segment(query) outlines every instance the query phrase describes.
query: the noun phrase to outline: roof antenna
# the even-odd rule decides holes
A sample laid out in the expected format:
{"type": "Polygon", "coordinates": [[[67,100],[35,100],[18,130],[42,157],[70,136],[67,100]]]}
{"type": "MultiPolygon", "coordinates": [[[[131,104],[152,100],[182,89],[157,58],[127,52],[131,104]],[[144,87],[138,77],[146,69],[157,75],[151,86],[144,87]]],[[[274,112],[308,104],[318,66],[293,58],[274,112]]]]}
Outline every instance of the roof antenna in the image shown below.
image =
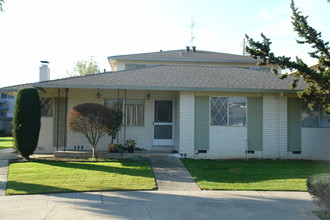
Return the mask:
{"type": "Polygon", "coordinates": [[[243,51],[243,56],[246,56],[247,55],[246,50],[246,40],[247,39],[243,38],[243,45],[242,43],[243,51]]]}
{"type": "Polygon", "coordinates": [[[193,43],[195,38],[194,33],[194,27],[196,24],[195,22],[194,24],[193,17],[191,17],[191,36],[190,43],[191,45],[189,46],[193,47],[195,45],[193,43]]]}

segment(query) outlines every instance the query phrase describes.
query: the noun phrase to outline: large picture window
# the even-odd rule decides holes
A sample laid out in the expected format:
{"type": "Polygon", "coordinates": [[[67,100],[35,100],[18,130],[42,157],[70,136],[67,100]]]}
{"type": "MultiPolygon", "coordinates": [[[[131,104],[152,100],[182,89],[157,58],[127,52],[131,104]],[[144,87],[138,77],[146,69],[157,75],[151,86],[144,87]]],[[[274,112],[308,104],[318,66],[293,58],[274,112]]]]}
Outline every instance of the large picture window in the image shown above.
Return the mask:
{"type": "Polygon", "coordinates": [[[136,126],[140,126],[144,125],[144,100],[142,99],[130,99],[126,100],[120,99],[106,99],[105,102],[105,106],[109,107],[111,109],[123,112],[124,114],[123,124],[126,125],[136,126]]]}
{"type": "Polygon", "coordinates": [[[313,110],[309,109],[308,104],[307,102],[303,102],[302,105],[302,127],[330,127],[330,113],[327,113],[324,108],[317,104],[315,105],[313,110]]]}
{"type": "Polygon", "coordinates": [[[210,125],[231,126],[245,126],[246,124],[246,98],[244,97],[211,97],[211,118],[210,125]]]}

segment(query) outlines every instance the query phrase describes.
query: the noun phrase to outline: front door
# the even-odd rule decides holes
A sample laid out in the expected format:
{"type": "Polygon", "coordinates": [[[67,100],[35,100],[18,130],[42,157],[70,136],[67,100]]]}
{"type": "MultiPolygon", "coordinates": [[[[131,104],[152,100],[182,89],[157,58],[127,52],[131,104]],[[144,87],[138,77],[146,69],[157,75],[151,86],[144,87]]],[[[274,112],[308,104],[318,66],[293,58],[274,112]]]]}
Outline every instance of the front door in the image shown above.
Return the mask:
{"type": "Polygon", "coordinates": [[[154,111],[154,134],[153,145],[173,145],[173,105],[172,101],[155,100],[154,111]]]}

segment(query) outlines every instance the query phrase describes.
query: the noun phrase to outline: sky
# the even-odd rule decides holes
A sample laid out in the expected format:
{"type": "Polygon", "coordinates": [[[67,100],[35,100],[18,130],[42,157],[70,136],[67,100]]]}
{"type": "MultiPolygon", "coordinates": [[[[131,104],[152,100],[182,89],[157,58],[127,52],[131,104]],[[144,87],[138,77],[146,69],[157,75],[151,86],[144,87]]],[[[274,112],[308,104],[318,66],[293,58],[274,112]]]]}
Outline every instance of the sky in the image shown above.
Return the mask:
{"type": "MultiPolygon", "coordinates": [[[[312,50],[309,46],[297,45],[295,41],[298,37],[293,30],[291,22],[290,0],[196,0],[92,0],[6,0],[3,6],[4,12],[0,14],[0,87],[36,82],[39,80],[39,73],[40,61],[48,61],[52,80],[67,77],[68,72],[72,72],[76,61],[94,59],[99,65],[101,70],[112,70],[107,60],[108,56],[181,49],[191,44],[191,24],[192,16],[195,24],[193,29],[194,43],[198,50],[204,50],[236,54],[243,54],[243,39],[246,34],[256,40],[260,39],[260,33],[264,33],[273,42],[271,47],[275,55],[298,56],[310,65],[314,64],[318,61],[309,58],[307,52],[312,50]]],[[[322,38],[330,42],[330,4],[325,0],[295,0],[296,5],[303,14],[309,16],[308,23],[322,33],[322,38]]]]}

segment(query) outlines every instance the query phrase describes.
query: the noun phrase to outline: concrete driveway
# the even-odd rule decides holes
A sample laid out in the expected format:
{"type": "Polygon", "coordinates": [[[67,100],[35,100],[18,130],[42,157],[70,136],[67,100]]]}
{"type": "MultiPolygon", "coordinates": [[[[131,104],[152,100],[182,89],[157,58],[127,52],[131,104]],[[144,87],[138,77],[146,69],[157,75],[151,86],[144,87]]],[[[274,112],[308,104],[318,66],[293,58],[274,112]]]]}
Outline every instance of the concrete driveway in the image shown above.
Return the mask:
{"type": "Polygon", "coordinates": [[[6,196],[0,197],[0,219],[30,219],[77,219],[81,220],[86,219],[138,219],[145,220],[204,219],[236,219],[243,220],[247,219],[260,220],[270,219],[279,220],[290,220],[319,219],[310,211],[319,209],[313,203],[308,193],[302,192],[283,192],[239,191],[132,191],[130,192],[124,191],[122,192],[100,192],[78,193],[69,193],[34,195],[16,196],[6,196]]]}

